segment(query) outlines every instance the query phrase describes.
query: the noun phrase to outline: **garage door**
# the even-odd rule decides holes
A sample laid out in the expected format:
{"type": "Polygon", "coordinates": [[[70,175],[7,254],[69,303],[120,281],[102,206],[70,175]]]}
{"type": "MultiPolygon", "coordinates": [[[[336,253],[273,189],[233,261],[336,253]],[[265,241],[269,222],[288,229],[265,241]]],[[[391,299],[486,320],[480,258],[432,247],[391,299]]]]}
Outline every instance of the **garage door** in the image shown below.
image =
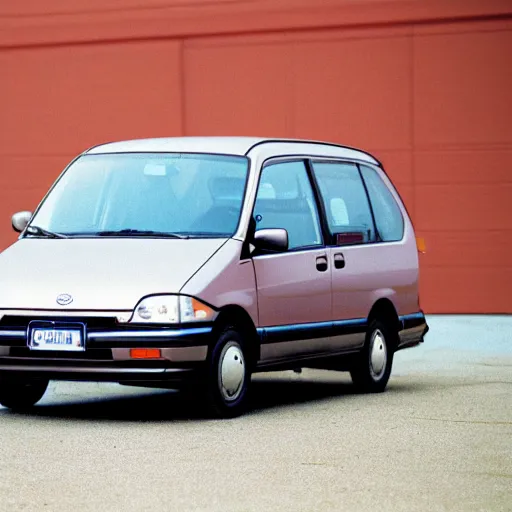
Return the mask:
{"type": "Polygon", "coordinates": [[[224,36],[181,37],[172,39],[1,49],[0,111],[1,115],[0,162],[0,247],[16,239],[8,227],[11,212],[33,208],[67,162],[78,152],[96,143],[125,138],[178,135],[252,135],[315,138],[362,147],[375,153],[384,163],[408,206],[418,231],[427,240],[427,254],[421,256],[421,303],[426,312],[480,313],[512,311],[509,289],[512,284],[512,205],[512,74],[507,63],[512,51],[512,22],[498,21],[389,26],[381,28],[337,28],[224,36]]]}
{"type": "Polygon", "coordinates": [[[509,290],[512,284],[512,98],[512,76],[503,56],[512,54],[512,24],[508,22],[474,22],[437,26],[293,34],[288,40],[266,36],[243,36],[192,40],[185,43],[186,124],[189,134],[257,134],[324,139],[370,149],[383,161],[411,212],[417,231],[427,240],[427,254],[421,256],[421,304],[428,312],[455,313],[512,312],[509,290]]]}

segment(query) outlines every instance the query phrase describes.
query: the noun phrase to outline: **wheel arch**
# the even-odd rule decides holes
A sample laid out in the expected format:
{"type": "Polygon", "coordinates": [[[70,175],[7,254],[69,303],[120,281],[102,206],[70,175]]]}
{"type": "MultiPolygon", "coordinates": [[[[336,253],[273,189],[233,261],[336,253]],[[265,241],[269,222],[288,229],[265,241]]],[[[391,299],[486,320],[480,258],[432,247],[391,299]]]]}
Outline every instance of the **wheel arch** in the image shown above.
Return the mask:
{"type": "Polygon", "coordinates": [[[392,331],[395,339],[393,340],[396,345],[398,342],[398,334],[401,328],[400,321],[395,307],[391,300],[385,298],[381,298],[375,302],[371,309],[367,319],[368,325],[374,320],[379,320],[388,326],[392,331]]]}
{"type": "Polygon", "coordinates": [[[221,308],[217,317],[214,322],[213,331],[214,339],[227,327],[232,326],[241,332],[247,341],[247,345],[248,355],[252,364],[255,365],[258,361],[260,357],[260,340],[254,323],[251,317],[245,309],[237,305],[226,305],[221,308]]]}

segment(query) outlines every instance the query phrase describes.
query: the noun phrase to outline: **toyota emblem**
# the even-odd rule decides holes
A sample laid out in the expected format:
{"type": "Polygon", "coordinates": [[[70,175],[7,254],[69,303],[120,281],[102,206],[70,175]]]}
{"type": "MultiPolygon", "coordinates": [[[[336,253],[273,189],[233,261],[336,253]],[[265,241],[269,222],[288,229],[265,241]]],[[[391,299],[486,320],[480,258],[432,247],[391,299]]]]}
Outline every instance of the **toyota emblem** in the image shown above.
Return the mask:
{"type": "Polygon", "coordinates": [[[73,301],[73,297],[69,294],[61,294],[57,296],[56,301],[58,304],[63,306],[68,305],[73,301]]]}

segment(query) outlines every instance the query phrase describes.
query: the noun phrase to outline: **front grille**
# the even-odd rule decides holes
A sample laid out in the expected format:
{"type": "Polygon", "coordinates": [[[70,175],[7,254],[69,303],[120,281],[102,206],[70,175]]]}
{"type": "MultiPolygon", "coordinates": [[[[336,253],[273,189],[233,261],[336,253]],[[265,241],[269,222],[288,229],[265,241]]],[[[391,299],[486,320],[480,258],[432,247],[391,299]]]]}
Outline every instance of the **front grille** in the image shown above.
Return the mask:
{"type": "MultiPolygon", "coordinates": [[[[42,316],[40,317],[7,315],[0,319],[0,331],[22,331],[27,334],[29,323],[33,321],[49,321],[59,323],[81,323],[85,324],[87,333],[92,332],[115,330],[120,329],[116,317],[80,317],[76,316],[62,317],[42,316]]],[[[27,348],[27,337],[25,333],[25,336],[21,337],[4,336],[0,338],[0,345],[12,347],[10,353],[11,356],[22,357],[28,357],[42,359],[71,359],[76,360],[80,359],[99,360],[112,360],[112,351],[109,349],[89,347],[86,340],[86,352],[52,351],[33,351],[27,348]]]]}

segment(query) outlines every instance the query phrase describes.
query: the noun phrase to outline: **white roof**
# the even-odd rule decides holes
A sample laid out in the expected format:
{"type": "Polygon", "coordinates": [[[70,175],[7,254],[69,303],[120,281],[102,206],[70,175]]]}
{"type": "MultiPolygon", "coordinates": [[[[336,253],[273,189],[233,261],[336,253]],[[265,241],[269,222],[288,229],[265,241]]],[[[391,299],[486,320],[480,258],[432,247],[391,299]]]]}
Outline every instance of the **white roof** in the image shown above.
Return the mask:
{"type": "Polygon", "coordinates": [[[141,139],[113,142],[96,146],[87,151],[88,154],[151,152],[200,153],[236,155],[244,156],[265,148],[268,155],[270,149],[275,155],[308,154],[322,156],[355,159],[377,164],[377,160],[367,153],[359,150],[330,143],[310,140],[261,138],[253,137],[172,137],[168,138],[141,139]]]}

